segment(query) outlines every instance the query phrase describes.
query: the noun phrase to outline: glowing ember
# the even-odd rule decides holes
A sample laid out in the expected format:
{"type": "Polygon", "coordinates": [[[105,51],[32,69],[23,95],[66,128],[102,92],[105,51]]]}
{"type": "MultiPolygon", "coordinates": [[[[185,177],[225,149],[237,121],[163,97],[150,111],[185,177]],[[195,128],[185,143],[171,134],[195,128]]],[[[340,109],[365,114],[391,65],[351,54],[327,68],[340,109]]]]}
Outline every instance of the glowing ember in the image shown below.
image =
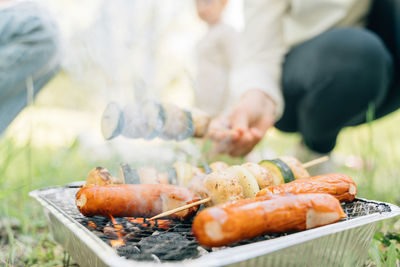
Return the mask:
{"type": "Polygon", "coordinates": [[[110,245],[113,247],[117,247],[124,246],[125,244],[125,243],[122,239],[118,239],[116,240],[112,240],[110,241],[110,245]]]}
{"type": "Polygon", "coordinates": [[[89,221],[88,224],[89,227],[96,228],[97,226],[93,221],[89,221]]]}
{"type": "Polygon", "coordinates": [[[118,238],[118,239],[110,241],[110,245],[113,247],[117,247],[125,245],[125,243],[123,239],[122,238],[121,230],[123,230],[123,226],[117,223],[117,222],[114,218],[114,217],[110,215],[110,218],[112,222],[113,226],[116,231],[118,238]]]}
{"type": "Polygon", "coordinates": [[[144,218],[137,218],[129,217],[127,218],[130,222],[134,223],[143,224],[144,222],[144,218]]]}
{"type": "Polygon", "coordinates": [[[140,224],[144,226],[145,227],[153,227],[164,228],[168,228],[172,221],[167,219],[162,219],[152,220],[144,218],[140,218],[128,217],[126,219],[133,223],[140,224]]]}
{"type": "Polygon", "coordinates": [[[157,221],[158,227],[163,228],[169,228],[169,226],[171,222],[170,220],[164,220],[160,219],[158,220],[157,221]]]}

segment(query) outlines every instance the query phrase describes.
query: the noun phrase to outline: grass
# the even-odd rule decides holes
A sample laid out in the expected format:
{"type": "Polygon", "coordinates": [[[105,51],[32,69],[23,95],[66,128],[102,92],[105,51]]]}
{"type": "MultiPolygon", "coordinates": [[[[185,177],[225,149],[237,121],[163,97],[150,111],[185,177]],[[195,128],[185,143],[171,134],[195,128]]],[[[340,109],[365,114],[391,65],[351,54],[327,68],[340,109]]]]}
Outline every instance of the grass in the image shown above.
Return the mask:
{"type": "MultiPolygon", "coordinates": [[[[47,227],[47,223],[41,207],[27,196],[29,191],[55,185],[62,185],[73,181],[85,179],[89,170],[98,165],[109,167],[114,166],[118,163],[117,157],[106,161],[96,161],[82,153],[80,141],[76,141],[67,146],[55,148],[36,146],[29,141],[25,144],[16,143],[12,137],[5,137],[0,142],[0,265],[13,266],[70,266],[74,264],[60,246],[53,241],[47,227]]],[[[339,171],[352,175],[356,180],[359,186],[359,196],[364,198],[373,199],[400,204],[399,190],[400,186],[400,136],[397,132],[397,126],[400,122],[400,112],[383,119],[363,126],[346,129],[341,133],[335,152],[339,159],[345,162],[351,157],[357,158],[364,165],[357,168],[340,167],[339,171]]],[[[400,264],[400,220],[398,218],[380,223],[371,245],[367,266],[395,266],[400,264]]],[[[271,148],[278,154],[284,154],[300,140],[296,134],[286,134],[273,130],[256,149],[260,150],[266,147],[271,148]]],[[[225,157],[226,161],[233,162],[233,160],[225,157]]]]}

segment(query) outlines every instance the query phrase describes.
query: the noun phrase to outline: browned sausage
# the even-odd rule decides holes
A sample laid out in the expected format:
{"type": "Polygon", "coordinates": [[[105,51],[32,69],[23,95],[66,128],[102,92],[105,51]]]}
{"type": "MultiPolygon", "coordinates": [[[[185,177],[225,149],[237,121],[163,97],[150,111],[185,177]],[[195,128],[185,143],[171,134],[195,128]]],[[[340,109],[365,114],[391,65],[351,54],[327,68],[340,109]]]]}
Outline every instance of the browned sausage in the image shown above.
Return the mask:
{"type": "MultiPolygon", "coordinates": [[[[176,208],[197,201],[201,199],[198,195],[183,187],[161,184],[125,184],[123,185],[89,186],[81,188],[76,195],[76,204],[80,212],[86,216],[92,216],[97,215],[102,216],[127,217],[131,216],[150,217],[157,215],[168,210],[176,208]]],[[[183,220],[194,215],[198,208],[198,206],[177,213],[170,216],[171,218],[183,220]]]]}
{"type": "Polygon", "coordinates": [[[253,238],[266,233],[279,233],[291,231],[298,231],[317,227],[335,222],[346,216],[342,209],[339,201],[331,195],[325,194],[301,194],[278,197],[267,200],[262,200],[262,198],[246,199],[205,209],[196,216],[193,223],[193,232],[200,244],[204,246],[211,247],[223,246],[247,239],[253,238]]]}
{"type": "Polygon", "coordinates": [[[269,196],[273,195],[282,194],[319,193],[326,193],[331,195],[335,197],[340,201],[353,201],[355,197],[357,192],[357,188],[355,183],[350,176],[345,175],[343,174],[334,173],[330,174],[322,175],[304,179],[296,180],[292,182],[268,187],[258,192],[257,196],[269,196]]]}

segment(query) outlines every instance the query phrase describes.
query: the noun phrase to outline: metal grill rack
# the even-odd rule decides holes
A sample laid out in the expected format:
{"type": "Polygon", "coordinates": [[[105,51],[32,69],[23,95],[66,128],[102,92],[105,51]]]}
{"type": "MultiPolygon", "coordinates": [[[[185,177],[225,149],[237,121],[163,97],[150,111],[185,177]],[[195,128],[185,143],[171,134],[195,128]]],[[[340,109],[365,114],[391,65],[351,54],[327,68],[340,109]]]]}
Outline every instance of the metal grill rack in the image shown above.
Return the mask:
{"type": "MultiPolygon", "coordinates": [[[[75,195],[78,189],[61,187],[36,191],[31,194],[47,209],[49,205],[58,210],[63,216],[68,218],[73,225],[78,224],[96,237],[99,242],[103,241],[108,247],[126,261],[125,264],[133,263],[137,261],[156,264],[170,263],[181,264],[188,261],[192,264],[202,264],[218,266],[248,260],[249,256],[256,260],[257,256],[250,256],[260,249],[260,244],[269,242],[268,246],[263,248],[264,252],[260,252],[262,256],[283,248],[288,249],[295,244],[300,244],[299,246],[305,248],[301,243],[309,243],[311,239],[318,239],[330,234],[334,235],[343,231],[347,233],[352,232],[346,230],[369,224],[368,231],[364,235],[359,247],[367,247],[371,239],[375,228],[373,222],[400,214],[400,208],[387,203],[358,199],[351,203],[342,204],[344,210],[347,215],[342,221],[335,224],[296,233],[272,234],[263,235],[253,239],[240,242],[223,248],[211,249],[200,247],[196,240],[192,235],[191,221],[184,222],[168,220],[160,220],[150,221],[143,218],[115,218],[114,224],[109,218],[99,217],[86,217],[80,214],[75,205],[75,195]],[[107,227],[111,227],[115,224],[123,226],[125,245],[112,249],[109,242],[116,237],[107,233],[107,227]],[[255,248],[249,253],[249,247],[255,248]],[[286,244],[281,244],[286,239],[286,244]],[[242,259],[237,258],[242,254],[242,259]],[[317,233],[314,237],[311,233],[317,233]],[[280,244],[274,248],[274,244],[280,244]],[[221,257],[226,257],[222,261],[221,257]]],[[[290,253],[286,252],[286,257],[270,262],[271,266],[278,266],[290,260],[290,253]]],[[[347,238],[349,244],[343,244],[343,251],[357,245],[356,241],[350,243],[351,239],[347,238]]],[[[88,262],[101,261],[101,252],[93,252],[99,257],[88,262]]],[[[354,253],[354,257],[366,256],[366,252],[354,253]]],[[[69,240],[68,236],[60,236],[58,239],[69,240]]],[[[54,218],[49,218],[51,229],[54,218]]],[[[337,252],[337,248],[333,248],[326,247],[337,252]]],[[[79,242],[84,242],[77,236],[79,242]]],[[[296,261],[300,264],[298,255],[296,261]]],[[[268,259],[274,259],[271,255],[268,259]]],[[[117,266],[123,263],[119,262],[117,266]]]]}

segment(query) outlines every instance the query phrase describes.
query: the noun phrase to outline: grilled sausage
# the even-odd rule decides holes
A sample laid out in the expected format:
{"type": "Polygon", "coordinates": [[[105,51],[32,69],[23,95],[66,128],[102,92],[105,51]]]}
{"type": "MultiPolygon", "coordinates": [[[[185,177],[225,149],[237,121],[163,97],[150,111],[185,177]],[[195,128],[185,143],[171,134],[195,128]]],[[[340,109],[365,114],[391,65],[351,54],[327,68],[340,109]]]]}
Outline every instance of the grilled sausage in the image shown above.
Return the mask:
{"type": "Polygon", "coordinates": [[[296,180],[292,182],[285,184],[277,185],[268,187],[258,192],[257,196],[268,196],[272,195],[283,194],[320,193],[327,193],[335,197],[340,201],[348,202],[353,201],[356,195],[357,191],[357,187],[352,178],[343,174],[334,173],[330,174],[322,175],[304,179],[296,180]]]}
{"type": "MultiPolygon", "coordinates": [[[[161,184],[151,184],[141,185],[125,184],[123,185],[91,186],[84,187],[79,190],[76,195],[76,205],[81,213],[86,216],[92,216],[96,215],[108,217],[110,215],[117,217],[137,216],[144,217],[151,217],[166,211],[188,204],[192,203],[201,199],[198,195],[183,187],[161,184]]],[[[185,210],[169,216],[174,219],[179,219],[183,220],[194,215],[198,208],[198,206],[185,210]]]]}
{"type": "Polygon", "coordinates": [[[342,209],[339,201],[331,195],[325,194],[301,194],[297,195],[284,196],[267,200],[262,198],[246,199],[205,209],[196,216],[193,223],[193,232],[199,243],[204,246],[209,247],[216,247],[231,244],[239,241],[253,238],[266,233],[279,233],[291,231],[298,231],[317,227],[335,222],[346,216],[342,209]]]}

